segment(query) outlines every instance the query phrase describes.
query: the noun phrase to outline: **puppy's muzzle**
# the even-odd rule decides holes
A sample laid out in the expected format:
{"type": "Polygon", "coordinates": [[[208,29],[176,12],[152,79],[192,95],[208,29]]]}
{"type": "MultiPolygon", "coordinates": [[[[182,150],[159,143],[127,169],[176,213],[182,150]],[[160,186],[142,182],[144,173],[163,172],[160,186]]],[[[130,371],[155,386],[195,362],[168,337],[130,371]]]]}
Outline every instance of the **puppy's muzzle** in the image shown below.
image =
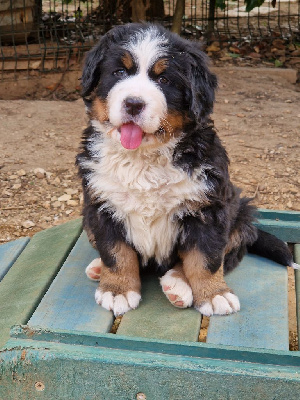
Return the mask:
{"type": "Polygon", "coordinates": [[[135,116],[139,115],[142,112],[146,105],[142,98],[138,97],[129,97],[124,100],[124,105],[126,113],[134,117],[135,116]]]}

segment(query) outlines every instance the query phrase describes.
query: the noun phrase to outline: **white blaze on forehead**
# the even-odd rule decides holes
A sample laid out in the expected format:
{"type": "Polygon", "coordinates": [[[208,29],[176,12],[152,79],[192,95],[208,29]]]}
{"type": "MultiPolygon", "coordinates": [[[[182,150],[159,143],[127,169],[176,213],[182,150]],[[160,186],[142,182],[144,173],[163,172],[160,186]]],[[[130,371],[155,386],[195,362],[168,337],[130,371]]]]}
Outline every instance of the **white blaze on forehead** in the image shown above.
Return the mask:
{"type": "Polygon", "coordinates": [[[167,103],[163,92],[155,82],[150,79],[148,72],[157,59],[166,54],[166,48],[167,40],[165,36],[159,34],[155,28],[151,27],[145,31],[138,31],[133,37],[131,41],[124,46],[126,50],[130,52],[138,67],[137,73],[119,81],[110,91],[107,98],[109,119],[112,125],[118,127],[127,122],[133,122],[139,126],[146,133],[154,133],[159,129],[161,122],[167,111],[167,103]],[[146,104],[142,112],[135,116],[128,115],[124,107],[124,103],[125,99],[131,97],[138,97],[146,104]]]}
{"type": "Polygon", "coordinates": [[[138,66],[139,72],[143,73],[147,72],[157,59],[167,54],[166,46],[168,42],[167,38],[159,33],[154,27],[150,27],[149,29],[137,32],[132,41],[129,42],[125,47],[133,56],[138,66]]]}

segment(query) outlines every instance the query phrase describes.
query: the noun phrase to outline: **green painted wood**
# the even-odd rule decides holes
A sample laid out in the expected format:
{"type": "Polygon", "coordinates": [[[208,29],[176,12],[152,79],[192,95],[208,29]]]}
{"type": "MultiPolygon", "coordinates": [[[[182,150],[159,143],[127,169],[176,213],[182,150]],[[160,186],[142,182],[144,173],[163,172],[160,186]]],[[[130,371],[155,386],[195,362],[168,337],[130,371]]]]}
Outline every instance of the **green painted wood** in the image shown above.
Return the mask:
{"type": "Polygon", "coordinates": [[[238,361],[281,366],[295,366],[300,367],[300,351],[283,351],[230,346],[217,345],[200,342],[189,342],[151,339],[147,338],[123,336],[109,333],[101,334],[90,332],[69,331],[56,329],[55,331],[47,329],[21,325],[15,325],[11,330],[10,334],[11,338],[20,339],[28,339],[38,341],[51,342],[76,345],[116,349],[121,351],[125,350],[129,352],[133,351],[157,353],[164,354],[190,357],[238,361]]]}
{"type": "MultiPolygon", "coordinates": [[[[296,298],[296,304],[298,328],[298,338],[299,348],[300,346],[300,270],[295,270],[295,278],[296,298]]],[[[297,243],[294,247],[294,254],[295,262],[299,264],[300,264],[300,245],[298,244],[297,243]]]]}
{"type": "Polygon", "coordinates": [[[257,215],[258,221],[254,224],[261,229],[276,236],[282,240],[286,242],[295,243],[300,243],[300,213],[291,211],[267,210],[259,209],[257,215]]]}
{"type": "Polygon", "coordinates": [[[5,343],[9,336],[9,330],[11,326],[17,323],[26,323],[45,292],[73,246],[81,231],[81,220],[74,220],[60,226],[54,227],[36,234],[31,240],[25,249],[3,279],[0,286],[0,347],[5,343]]]}
{"type": "Polygon", "coordinates": [[[259,219],[264,220],[274,220],[285,222],[294,222],[299,224],[300,222],[300,212],[298,211],[275,210],[266,209],[258,209],[257,214],[259,219]]]}
{"type": "Polygon", "coordinates": [[[252,255],[248,255],[242,261],[238,268],[226,277],[226,281],[238,296],[241,303],[241,309],[238,313],[228,316],[215,316],[211,317],[207,336],[207,343],[281,350],[289,350],[288,313],[288,297],[287,274],[286,268],[266,259],[252,255]]]}
{"type": "Polygon", "coordinates": [[[21,238],[17,240],[0,245],[0,282],[23,250],[26,246],[30,239],[27,237],[23,238],[21,238]]]}
{"type": "Polygon", "coordinates": [[[56,329],[87,331],[103,333],[109,331],[113,323],[113,313],[97,305],[94,298],[94,294],[98,283],[88,279],[85,274],[85,267],[95,258],[99,257],[98,252],[89,243],[86,233],[83,232],[41,302],[27,324],[34,326],[40,326],[45,328],[56,329]]]}
{"type": "Polygon", "coordinates": [[[142,300],[138,308],[127,313],[123,317],[117,332],[117,335],[135,336],[140,337],[185,341],[197,341],[200,329],[201,321],[201,314],[192,308],[186,309],[180,309],[172,306],[163,293],[158,281],[158,277],[152,276],[145,276],[142,281],[142,300]]]}
{"type": "Polygon", "coordinates": [[[298,400],[300,389],[299,367],[283,366],[213,359],[169,355],[149,352],[129,351],[97,347],[78,346],[56,343],[11,339],[7,345],[7,349],[0,354],[1,378],[0,398],[14,400],[25,399],[62,399],[86,400],[93,399],[136,399],[138,393],[144,393],[147,399],[167,399],[171,400],[194,399],[203,399],[262,400],[281,399],[298,400]]]}

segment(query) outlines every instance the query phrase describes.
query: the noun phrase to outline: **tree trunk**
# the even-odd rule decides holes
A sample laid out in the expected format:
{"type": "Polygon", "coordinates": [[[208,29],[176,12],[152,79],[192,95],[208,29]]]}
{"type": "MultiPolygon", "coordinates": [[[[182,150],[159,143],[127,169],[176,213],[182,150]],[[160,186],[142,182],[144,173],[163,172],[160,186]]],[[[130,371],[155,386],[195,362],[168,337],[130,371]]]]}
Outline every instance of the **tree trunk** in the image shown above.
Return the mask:
{"type": "Polygon", "coordinates": [[[151,2],[149,10],[147,12],[147,16],[149,16],[151,20],[154,19],[163,19],[165,15],[164,6],[164,0],[151,0],[151,2]]]}
{"type": "Polygon", "coordinates": [[[174,14],[173,18],[173,22],[172,26],[171,31],[180,35],[181,32],[182,22],[185,10],[185,0],[177,0],[174,14]]]}
{"type": "Polygon", "coordinates": [[[136,22],[145,21],[146,19],[146,12],[150,7],[150,0],[146,0],[145,4],[143,0],[132,0],[130,4],[132,8],[132,22],[136,22]]]}
{"type": "Polygon", "coordinates": [[[214,31],[215,13],[216,4],[216,0],[210,0],[209,6],[209,10],[208,23],[206,37],[207,35],[207,41],[208,43],[211,39],[212,34],[214,31]]]}

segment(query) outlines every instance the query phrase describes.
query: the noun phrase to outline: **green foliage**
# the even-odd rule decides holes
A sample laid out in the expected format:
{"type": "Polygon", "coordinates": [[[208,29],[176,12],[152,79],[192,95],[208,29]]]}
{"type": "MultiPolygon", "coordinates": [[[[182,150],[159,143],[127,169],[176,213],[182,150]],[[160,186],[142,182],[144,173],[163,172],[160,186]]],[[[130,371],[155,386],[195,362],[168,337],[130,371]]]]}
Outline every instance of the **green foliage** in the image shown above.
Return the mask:
{"type": "Polygon", "coordinates": [[[226,8],[226,4],[225,0],[216,0],[216,7],[222,9],[220,10],[224,10],[226,8]]]}
{"type": "Polygon", "coordinates": [[[249,12],[256,7],[260,7],[264,2],[264,0],[245,0],[246,8],[246,12],[249,12]]]}
{"type": "MultiPolygon", "coordinates": [[[[249,12],[256,7],[260,7],[264,2],[266,0],[244,0],[246,7],[246,12],[249,12]]],[[[219,9],[224,10],[226,7],[226,0],[216,0],[216,8],[221,8],[219,9]]]]}
{"type": "Polygon", "coordinates": [[[275,67],[278,68],[283,66],[283,62],[281,62],[281,61],[276,59],[274,63],[275,67]]]}
{"type": "Polygon", "coordinates": [[[228,53],[226,54],[232,58],[238,58],[242,56],[239,54],[232,53],[228,53]]]}

